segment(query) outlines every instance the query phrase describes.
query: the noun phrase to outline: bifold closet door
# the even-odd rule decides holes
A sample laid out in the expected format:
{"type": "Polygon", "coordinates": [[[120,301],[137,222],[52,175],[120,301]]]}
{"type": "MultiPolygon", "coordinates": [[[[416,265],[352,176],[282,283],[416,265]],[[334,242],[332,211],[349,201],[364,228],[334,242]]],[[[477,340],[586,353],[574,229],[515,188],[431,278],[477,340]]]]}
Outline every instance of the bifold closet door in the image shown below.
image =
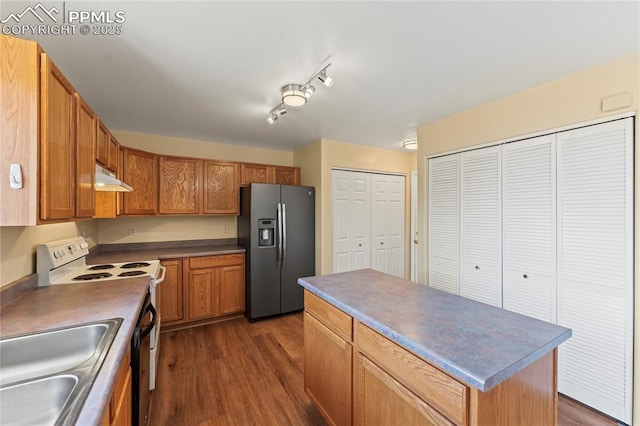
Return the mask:
{"type": "Polygon", "coordinates": [[[429,183],[429,211],[428,215],[429,219],[428,229],[429,241],[428,247],[429,251],[428,280],[430,287],[450,292],[459,295],[459,154],[452,154],[446,156],[429,159],[428,163],[429,183]]]}
{"type": "Polygon", "coordinates": [[[334,254],[333,265],[334,272],[343,272],[365,268],[369,268],[371,264],[371,201],[370,174],[340,170],[332,170],[333,214],[333,250],[334,254]]]}
{"type": "Polygon", "coordinates": [[[404,238],[405,232],[405,176],[378,174],[371,174],[372,203],[371,208],[371,265],[372,269],[405,278],[404,238]]]}
{"type": "Polygon", "coordinates": [[[501,202],[501,146],[495,146],[460,153],[460,295],[482,302],[500,307],[502,306],[502,277],[501,202]]]}
{"type": "Polygon", "coordinates": [[[608,123],[557,133],[558,192],[558,324],[573,329],[573,336],[559,347],[559,391],[626,423],[631,423],[632,397],[633,333],[633,125],[631,118],[608,123]]]}
{"type": "Polygon", "coordinates": [[[502,146],[502,193],[503,249],[503,308],[549,322],[556,322],[556,282],[555,278],[556,258],[556,223],[555,134],[506,144],[502,146]]]}

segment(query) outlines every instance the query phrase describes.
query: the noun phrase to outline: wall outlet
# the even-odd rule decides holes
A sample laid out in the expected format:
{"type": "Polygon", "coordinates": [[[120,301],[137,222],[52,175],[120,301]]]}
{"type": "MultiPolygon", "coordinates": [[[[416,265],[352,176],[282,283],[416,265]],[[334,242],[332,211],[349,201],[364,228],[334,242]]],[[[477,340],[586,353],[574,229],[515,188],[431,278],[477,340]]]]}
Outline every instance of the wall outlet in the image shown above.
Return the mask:
{"type": "Polygon", "coordinates": [[[129,229],[129,235],[131,236],[136,235],[136,227],[134,226],[130,226],[129,229]]]}

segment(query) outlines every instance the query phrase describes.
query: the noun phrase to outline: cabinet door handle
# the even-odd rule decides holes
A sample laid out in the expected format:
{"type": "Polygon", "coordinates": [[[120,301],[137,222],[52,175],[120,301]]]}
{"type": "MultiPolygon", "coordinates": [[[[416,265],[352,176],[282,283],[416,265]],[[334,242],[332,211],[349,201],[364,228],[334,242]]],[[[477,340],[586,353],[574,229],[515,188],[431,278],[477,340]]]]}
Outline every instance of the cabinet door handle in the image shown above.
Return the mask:
{"type": "Polygon", "coordinates": [[[476,270],[479,270],[480,268],[477,264],[475,267],[476,270]]]}
{"type": "Polygon", "coordinates": [[[384,242],[379,243],[382,245],[384,245],[384,242]]]}
{"type": "Polygon", "coordinates": [[[527,274],[523,274],[523,278],[527,279],[528,277],[528,275],[527,274]]]}
{"type": "Polygon", "coordinates": [[[358,247],[362,247],[362,244],[360,243],[359,242],[358,247]]]}

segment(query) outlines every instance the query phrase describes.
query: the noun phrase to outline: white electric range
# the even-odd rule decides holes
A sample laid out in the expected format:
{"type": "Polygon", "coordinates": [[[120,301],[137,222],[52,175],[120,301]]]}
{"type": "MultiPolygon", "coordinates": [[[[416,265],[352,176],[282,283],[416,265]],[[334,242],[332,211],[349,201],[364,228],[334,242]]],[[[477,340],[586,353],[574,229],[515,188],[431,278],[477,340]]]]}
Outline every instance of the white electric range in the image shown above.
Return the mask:
{"type": "MultiPolygon", "coordinates": [[[[90,265],[86,265],[86,257],[89,253],[88,244],[82,236],[68,239],[60,240],[38,245],[36,258],[38,278],[38,285],[42,286],[94,282],[101,282],[136,277],[149,277],[150,281],[149,289],[151,304],[157,308],[157,286],[164,281],[166,269],[158,260],[141,261],[90,265]]],[[[157,366],[159,351],[159,336],[161,320],[160,313],[156,311],[156,324],[150,334],[150,364],[149,368],[150,384],[150,390],[155,389],[157,366]]]]}

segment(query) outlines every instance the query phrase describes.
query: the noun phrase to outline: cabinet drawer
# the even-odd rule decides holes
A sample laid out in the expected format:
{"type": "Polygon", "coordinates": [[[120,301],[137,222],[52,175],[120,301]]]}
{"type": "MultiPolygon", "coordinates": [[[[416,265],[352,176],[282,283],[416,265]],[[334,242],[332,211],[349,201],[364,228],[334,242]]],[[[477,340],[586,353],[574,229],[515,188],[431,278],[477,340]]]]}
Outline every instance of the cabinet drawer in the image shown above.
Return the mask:
{"type": "Polygon", "coordinates": [[[233,254],[231,255],[223,255],[209,256],[190,258],[189,261],[189,269],[197,269],[242,264],[244,261],[244,254],[233,254]]]}
{"type": "Polygon", "coordinates": [[[304,301],[305,311],[311,314],[325,325],[331,330],[344,339],[350,342],[353,340],[352,335],[352,317],[348,315],[332,305],[306,290],[304,291],[304,301]]]}
{"type": "Polygon", "coordinates": [[[468,392],[466,387],[449,376],[375,331],[358,322],[357,324],[356,339],[359,349],[368,357],[426,402],[434,407],[456,424],[464,425],[468,423],[466,406],[468,392]]]}

